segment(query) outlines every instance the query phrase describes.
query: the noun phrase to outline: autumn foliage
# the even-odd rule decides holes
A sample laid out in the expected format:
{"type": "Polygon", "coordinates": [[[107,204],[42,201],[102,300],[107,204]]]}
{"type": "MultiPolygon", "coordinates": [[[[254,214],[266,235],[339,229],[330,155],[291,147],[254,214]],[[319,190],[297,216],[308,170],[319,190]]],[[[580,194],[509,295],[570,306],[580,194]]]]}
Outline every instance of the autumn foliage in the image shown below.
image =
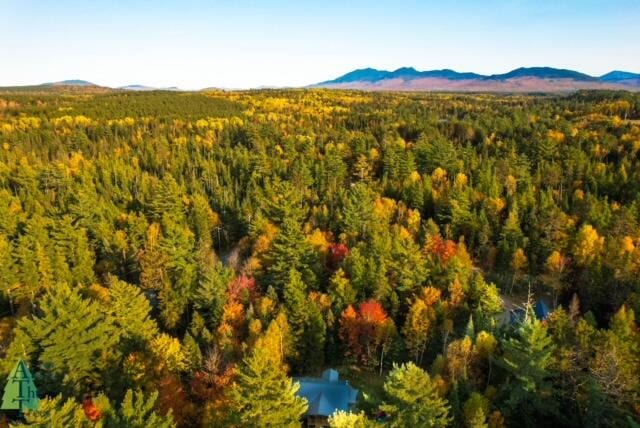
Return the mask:
{"type": "Polygon", "coordinates": [[[434,423],[452,426],[627,426],[638,418],[640,343],[637,316],[640,306],[640,94],[619,91],[581,92],[559,96],[420,93],[407,94],[307,89],[203,92],[81,90],[44,86],[36,90],[0,88],[0,378],[5,379],[18,358],[33,370],[43,405],[40,412],[23,416],[30,426],[82,426],[89,420],[97,426],[298,426],[305,407],[290,377],[315,376],[331,366],[362,389],[361,413],[331,419],[365,427],[380,409],[386,409],[388,426],[438,426],[434,423]],[[521,314],[529,299],[546,303],[551,314],[543,323],[527,310],[525,320],[511,319],[508,309],[521,314]]]}
{"type": "Polygon", "coordinates": [[[444,265],[448,263],[451,258],[455,256],[457,247],[455,242],[451,240],[445,239],[437,235],[436,236],[430,237],[426,245],[426,250],[428,254],[431,254],[436,257],[439,262],[444,265]]]}
{"type": "Polygon", "coordinates": [[[332,243],[329,248],[330,254],[330,259],[331,265],[335,267],[340,265],[344,259],[347,255],[349,251],[348,247],[343,243],[332,243]]]}
{"type": "Polygon", "coordinates": [[[83,400],[82,405],[83,410],[85,415],[89,421],[93,422],[97,422],[102,416],[101,412],[96,406],[93,401],[91,397],[88,397],[83,400]]]}
{"type": "Polygon", "coordinates": [[[340,319],[340,336],[347,348],[347,354],[356,360],[365,364],[370,364],[374,363],[378,357],[377,352],[382,352],[385,346],[388,346],[393,338],[392,336],[394,327],[393,322],[387,315],[380,303],[374,300],[369,300],[360,304],[356,311],[350,304],[343,312],[340,319]]]}

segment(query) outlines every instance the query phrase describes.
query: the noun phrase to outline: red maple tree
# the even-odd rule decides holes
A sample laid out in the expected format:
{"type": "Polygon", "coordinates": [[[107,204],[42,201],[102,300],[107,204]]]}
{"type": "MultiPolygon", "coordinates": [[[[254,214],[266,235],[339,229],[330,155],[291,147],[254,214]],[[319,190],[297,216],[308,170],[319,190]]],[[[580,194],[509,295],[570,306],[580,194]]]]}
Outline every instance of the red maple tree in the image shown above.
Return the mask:
{"type": "Polygon", "coordinates": [[[390,338],[390,332],[393,326],[393,321],[389,318],[381,304],[378,301],[371,299],[360,304],[357,311],[350,305],[343,311],[340,321],[340,337],[347,345],[347,354],[353,357],[358,361],[364,364],[371,363],[378,350],[382,350],[390,338]]]}
{"type": "Polygon", "coordinates": [[[88,419],[92,422],[98,421],[102,416],[101,412],[95,405],[91,397],[88,397],[83,400],[82,405],[83,410],[86,417],[88,419]]]}
{"type": "Polygon", "coordinates": [[[330,256],[330,261],[333,267],[337,267],[344,259],[348,255],[349,251],[348,247],[343,243],[332,243],[329,248],[330,256]]]}

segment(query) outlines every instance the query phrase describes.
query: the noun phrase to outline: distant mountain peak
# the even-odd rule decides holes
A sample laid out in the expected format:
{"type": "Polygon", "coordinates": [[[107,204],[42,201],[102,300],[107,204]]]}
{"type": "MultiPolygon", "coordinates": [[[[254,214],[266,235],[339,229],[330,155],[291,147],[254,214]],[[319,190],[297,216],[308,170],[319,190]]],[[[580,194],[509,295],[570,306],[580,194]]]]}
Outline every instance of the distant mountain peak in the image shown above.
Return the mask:
{"type": "Polygon", "coordinates": [[[614,70],[604,75],[599,77],[600,80],[605,81],[612,81],[616,82],[619,81],[636,80],[640,80],[640,73],[635,73],[617,70],[614,70]]]}
{"type": "Polygon", "coordinates": [[[396,72],[401,71],[405,71],[414,72],[418,71],[413,67],[401,67],[396,70],[396,72]]]}
{"type": "Polygon", "coordinates": [[[503,74],[497,74],[486,77],[488,79],[501,80],[530,77],[544,79],[572,79],[584,81],[596,81],[598,78],[572,70],[547,67],[521,67],[503,74]]]}
{"type": "MultiPolygon", "coordinates": [[[[365,68],[361,69],[357,69],[343,75],[339,79],[344,82],[367,81],[374,81],[378,80],[383,79],[388,76],[389,72],[372,68],[365,68]]],[[[331,81],[323,82],[324,83],[328,83],[331,81]]]]}
{"type": "Polygon", "coordinates": [[[43,86],[99,86],[95,84],[85,80],[77,79],[71,79],[69,80],[65,80],[56,82],[52,82],[43,84],[43,86]]]}

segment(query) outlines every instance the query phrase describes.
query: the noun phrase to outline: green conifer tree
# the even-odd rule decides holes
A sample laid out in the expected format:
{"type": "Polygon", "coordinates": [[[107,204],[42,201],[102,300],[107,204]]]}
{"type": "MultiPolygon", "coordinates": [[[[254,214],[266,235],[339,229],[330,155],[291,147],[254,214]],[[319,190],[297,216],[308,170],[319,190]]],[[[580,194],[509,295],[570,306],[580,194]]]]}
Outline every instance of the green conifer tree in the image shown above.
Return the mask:
{"type": "Polygon", "coordinates": [[[19,428],[32,427],[36,428],[59,427],[71,427],[88,428],[92,425],[85,417],[80,405],[72,398],[63,401],[62,394],[52,398],[45,398],[41,401],[38,409],[25,412],[24,418],[24,422],[11,425],[14,428],[19,428]]]}
{"type": "Polygon", "coordinates": [[[7,352],[8,359],[15,358],[24,354],[38,361],[41,366],[47,369],[39,373],[53,391],[64,391],[70,394],[80,396],[85,392],[87,387],[101,385],[110,378],[104,375],[113,365],[120,355],[118,348],[121,332],[105,314],[98,303],[83,298],[74,290],[63,284],[58,284],[40,300],[39,315],[31,318],[24,317],[18,322],[15,338],[7,352]]]}
{"type": "Polygon", "coordinates": [[[296,395],[299,385],[293,382],[286,374],[281,367],[274,366],[267,350],[257,347],[251,354],[245,358],[239,370],[237,382],[233,386],[231,391],[232,411],[231,417],[237,425],[251,427],[299,427],[301,419],[307,408],[306,400],[296,395]]]}
{"type": "Polygon", "coordinates": [[[124,339],[128,341],[135,347],[142,347],[155,336],[158,332],[157,324],[151,316],[151,306],[148,300],[142,293],[139,288],[120,280],[115,277],[109,277],[109,286],[110,297],[106,307],[107,313],[109,318],[120,331],[124,339]]]}
{"type": "Polygon", "coordinates": [[[538,320],[529,306],[524,322],[519,326],[514,337],[510,338],[502,343],[503,355],[498,361],[499,366],[505,370],[508,376],[507,386],[504,391],[505,395],[505,404],[504,413],[511,417],[511,421],[519,421],[528,426],[534,426],[539,422],[541,417],[552,415],[556,410],[551,371],[554,360],[554,345],[552,339],[547,333],[547,328],[538,320]]]}
{"type": "Polygon", "coordinates": [[[302,355],[301,371],[311,373],[319,371],[323,366],[325,359],[326,324],[321,311],[316,302],[309,302],[307,305],[308,314],[303,339],[300,348],[302,355]]]}
{"type": "Polygon", "coordinates": [[[289,273],[291,269],[297,270],[302,276],[303,282],[310,286],[315,285],[316,280],[316,276],[313,269],[314,263],[314,258],[313,251],[301,230],[300,224],[290,218],[286,218],[283,223],[279,232],[273,242],[270,250],[265,257],[265,263],[266,267],[264,280],[266,284],[271,285],[281,293],[285,285],[289,280],[289,273]]]}
{"type": "Polygon", "coordinates": [[[160,415],[153,409],[158,396],[157,392],[151,393],[147,398],[142,391],[136,391],[128,390],[125,395],[124,399],[118,409],[117,414],[113,421],[109,422],[108,426],[112,426],[115,428],[145,428],[149,427],[160,428],[172,428],[176,426],[170,411],[166,416],[160,415]]]}
{"type": "Polygon", "coordinates": [[[395,365],[385,381],[384,388],[387,397],[381,409],[388,413],[390,417],[389,427],[445,427],[450,423],[449,406],[445,398],[440,397],[428,374],[422,369],[410,362],[399,366],[395,365]]]}

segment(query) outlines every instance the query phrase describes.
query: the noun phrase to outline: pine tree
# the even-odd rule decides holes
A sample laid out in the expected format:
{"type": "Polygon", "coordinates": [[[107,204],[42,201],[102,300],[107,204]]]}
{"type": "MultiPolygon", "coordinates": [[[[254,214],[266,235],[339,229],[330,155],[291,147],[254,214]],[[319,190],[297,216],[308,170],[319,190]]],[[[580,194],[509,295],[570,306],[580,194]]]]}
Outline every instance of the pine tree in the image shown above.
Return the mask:
{"type": "Polygon", "coordinates": [[[202,268],[197,286],[194,292],[193,300],[194,306],[197,310],[211,326],[217,325],[221,319],[226,298],[225,294],[229,284],[233,279],[234,274],[233,270],[224,266],[219,261],[212,265],[207,265],[202,268]]]}
{"type": "Polygon", "coordinates": [[[528,313],[525,320],[519,327],[514,337],[503,342],[503,355],[498,361],[499,366],[505,370],[508,376],[508,386],[505,390],[505,414],[511,417],[513,421],[519,421],[526,425],[535,425],[542,417],[551,415],[556,411],[553,387],[551,380],[554,348],[552,339],[547,333],[547,329],[534,315],[532,309],[527,307],[528,313]]]}
{"type": "Polygon", "coordinates": [[[166,428],[171,428],[176,426],[170,413],[165,416],[161,416],[154,410],[154,406],[158,397],[158,393],[154,392],[146,398],[144,392],[128,390],[118,410],[115,420],[111,422],[107,425],[116,428],[145,428],[149,427],[166,428]]]}
{"type": "Polygon", "coordinates": [[[289,181],[277,180],[267,185],[267,195],[264,196],[265,205],[265,209],[268,219],[277,224],[284,223],[285,218],[301,225],[306,215],[308,209],[304,206],[302,198],[303,194],[300,190],[295,188],[289,181]]]}
{"type": "Polygon", "coordinates": [[[194,337],[188,332],[186,332],[183,341],[183,346],[188,362],[189,366],[193,368],[197,368],[202,365],[203,357],[202,352],[198,343],[194,337]]]}
{"type": "Polygon", "coordinates": [[[7,353],[10,359],[25,353],[47,369],[40,372],[50,385],[54,391],[64,390],[72,394],[79,395],[89,386],[100,386],[106,378],[104,374],[111,368],[119,356],[118,348],[121,332],[105,314],[98,303],[84,299],[74,290],[63,284],[59,284],[40,300],[40,315],[20,320],[17,327],[16,336],[7,353]]]}
{"type": "Polygon", "coordinates": [[[475,327],[473,319],[473,315],[470,315],[470,316],[465,329],[465,336],[469,337],[473,339],[474,339],[476,334],[475,327]]]}
{"type": "Polygon", "coordinates": [[[301,363],[301,368],[306,372],[312,373],[318,371],[323,367],[325,359],[326,324],[321,311],[317,303],[312,301],[307,304],[308,315],[303,338],[300,349],[302,353],[301,363]]]}
{"type": "Polygon", "coordinates": [[[238,373],[238,379],[231,389],[232,412],[231,417],[236,423],[242,426],[259,427],[299,427],[301,419],[307,408],[306,400],[296,395],[300,384],[294,384],[281,367],[276,366],[268,356],[268,351],[258,346],[249,356],[245,357],[238,373]]]}
{"type": "Polygon", "coordinates": [[[326,336],[326,325],[320,309],[315,302],[308,302],[306,295],[306,287],[302,280],[300,273],[292,269],[287,283],[284,290],[284,301],[294,346],[295,353],[292,362],[294,371],[301,373],[306,371],[311,372],[322,367],[324,360],[324,347],[326,336]]]}
{"type": "Polygon", "coordinates": [[[387,397],[381,408],[390,415],[389,427],[446,427],[450,423],[449,408],[446,400],[439,396],[434,385],[426,372],[412,363],[408,363],[399,366],[395,365],[385,381],[384,388],[387,397]]]}
{"type": "Polygon", "coordinates": [[[489,412],[489,400],[481,394],[477,392],[473,392],[469,398],[465,403],[463,407],[465,425],[469,428],[488,428],[487,419],[489,412]]]}
{"type": "Polygon", "coordinates": [[[328,292],[332,299],[332,307],[335,314],[338,315],[349,305],[355,304],[356,298],[356,292],[352,286],[350,281],[346,276],[342,268],[340,268],[331,276],[329,284],[328,292]]]}
{"type": "Polygon", "coordinates": [[[286,218],[283,222],[280,230],[273,242],[270,250],[265,256],[265,265],[266,265],[264,281],[266,285],[272,285],[277,291],[281,292],[289,279],[289,273],[291,269],[297,270],[302,276],[303,281],[310,286],[315,285],[316,280],[316,276],[312,268],[315,262],[312,248],[306,240],[304,235],[301,230],[300,225],[292,219],[286,218]]]}
{"type": "Polygon", "coordinates": [[[640,332],[635,321],[634,311],[623,305],[612,317],[609,330],[603,332],[595,346],[595,355],[590,362],[589,371],[595,383],[590,392],[598,399],[606,404],[600,407],[605,419],[612,425],[621,425],[623,414],[634,411],[637,406],[640,387],[640,380],[637,375],[640,371],[640,332]]]}
{"type": "Polygon", "coordinates": [[[165,216],[169,216],[174,220],[180,220],[184,217],[185,209],[182,198],[183,192],[182,190],[172,175],[168,174],[155,186],[155,192],[152,198],[148,204],[148,210],[151,217],[154,221],[158,221],[165,216]]]}
{"type": "Polygon", "coordinates": [[[91,414],[85,405],[86,401],[81,404],[70,398],[63,402],[63,395],[42,399],[38,410],[25,412],[25,422],[11,426],[17,428],[34,427],[41,428],[56,427],[98,428],[102,427],[117,428],[145,428],[149,427],[172,428],[176,426],[170,413],[165,416],[159,415],[154,408],[159,393],[153,392],[147,397],[140,391],[127,390],[123,400],[116,409],[111,405],[107,397],[102,394],[89,401],[93,410],[91,414]]]}
{"type": "Polygon", "coordinates": [[[17,285],[16,283],[17,275],[16,277],[15,266],[12,255],[13,253],[13,247],[10,241],[5,236],[0,233],[0,292],[7,298],[12,299],[11,292],[12,288],[17,285]]]}
{"type": "Polygon", "coordinates": [[[198,193],[193,196],[193,206],[190,213],[191,223],[198,243],[198,247],[203,249],[212,247],[213,239],[212,233],[215,226],[219,225],[219,217],[211,208],[207,199],[204,195],[198,193]]]}
{"type": "Polygon", "coordinates": [[[151,307],[147,298],[142,293],[139,288],[120,280],[115,277],[109,277],[109,300],[106,306],[108,317],[120,331],[124,339],[131,342],[135,347],[142,347],[159,332],[155,321],[151,316],[151,307]]]}
{"type": "Polygon", "coordinates": [[[289,273],[289,279],[284,288],[284,301],[287,313],[287,318],[290,327],[294,345],[293,348],[296,352],[296,358],[293,359],[294,370],[297,372],[302,371],[305,362],[303,356],[307,354],[303,348],[305,336],[305,332],[309,317],[308,305],[306,301],[306,287],[302,280],[300,273],[292,268],[289,273]]]}
{"type": "Polygon", "coordinates": [[[363,238],[373,231],[375,222],[375,216],[372,209],[374,200],[374,194],[366,183],[360,182],[351,188],[349,192],[349,196],[344,206],[343,213],[343,226],[346,233],[354,237],[358,237],[363,238]]]}
{"type": "Polygon", "coordinates": [[[186,309],[196,284],[197,276],[197,266],[195,259],[194,235],[188,228],[176,221],[168,214],[164,214],[162,222],[163,234],[159,243],[160,252],[165,255],[167,262],[166,266],[170,281],[166,282],[160,293],[162,317],[167,327],[173,328],[178,324],[186,309]]]}
{"type": "Polygon", "coordinates": [[[56,263],[56,278],[59,282],[68,281],[71,285],[80,284],[90,284],[94,282],[95,278],[94,270],[95,258],[94,253],[88,241],[86,230],[77,228],[73,223],[73,219],[67,215],[56,223],[52,238],[55,248],[55,256],[61,257],[69,266],[69,278],[60,277],[59,270],[60,263],[56,263]]]}
{"type": "Polygon", "coordinates": [[[12,297],[17,301],[27,301],[35,295],[39,294],[41,288],[40,283],[40,279],[38,269],[38,262],[34,248],[33,238],[28,235],[21,235],[14,248],[14,256],[16,267],[17,278],[19,286],[12,290],[12,297]]]}
{"type": "Polygon", "coordinates": [[[92,425],[86,418],[79,404],[75,402],[73,398],[69,398],[64,402],[61,394],[52,398],[45,398],[40,401],[39,409],[32,411],[27,411],[24,416],[26,421],[11,426],[17,428],[33,427],[35,428],[58,427],[75,427],[88,428],[92,425]]]}

